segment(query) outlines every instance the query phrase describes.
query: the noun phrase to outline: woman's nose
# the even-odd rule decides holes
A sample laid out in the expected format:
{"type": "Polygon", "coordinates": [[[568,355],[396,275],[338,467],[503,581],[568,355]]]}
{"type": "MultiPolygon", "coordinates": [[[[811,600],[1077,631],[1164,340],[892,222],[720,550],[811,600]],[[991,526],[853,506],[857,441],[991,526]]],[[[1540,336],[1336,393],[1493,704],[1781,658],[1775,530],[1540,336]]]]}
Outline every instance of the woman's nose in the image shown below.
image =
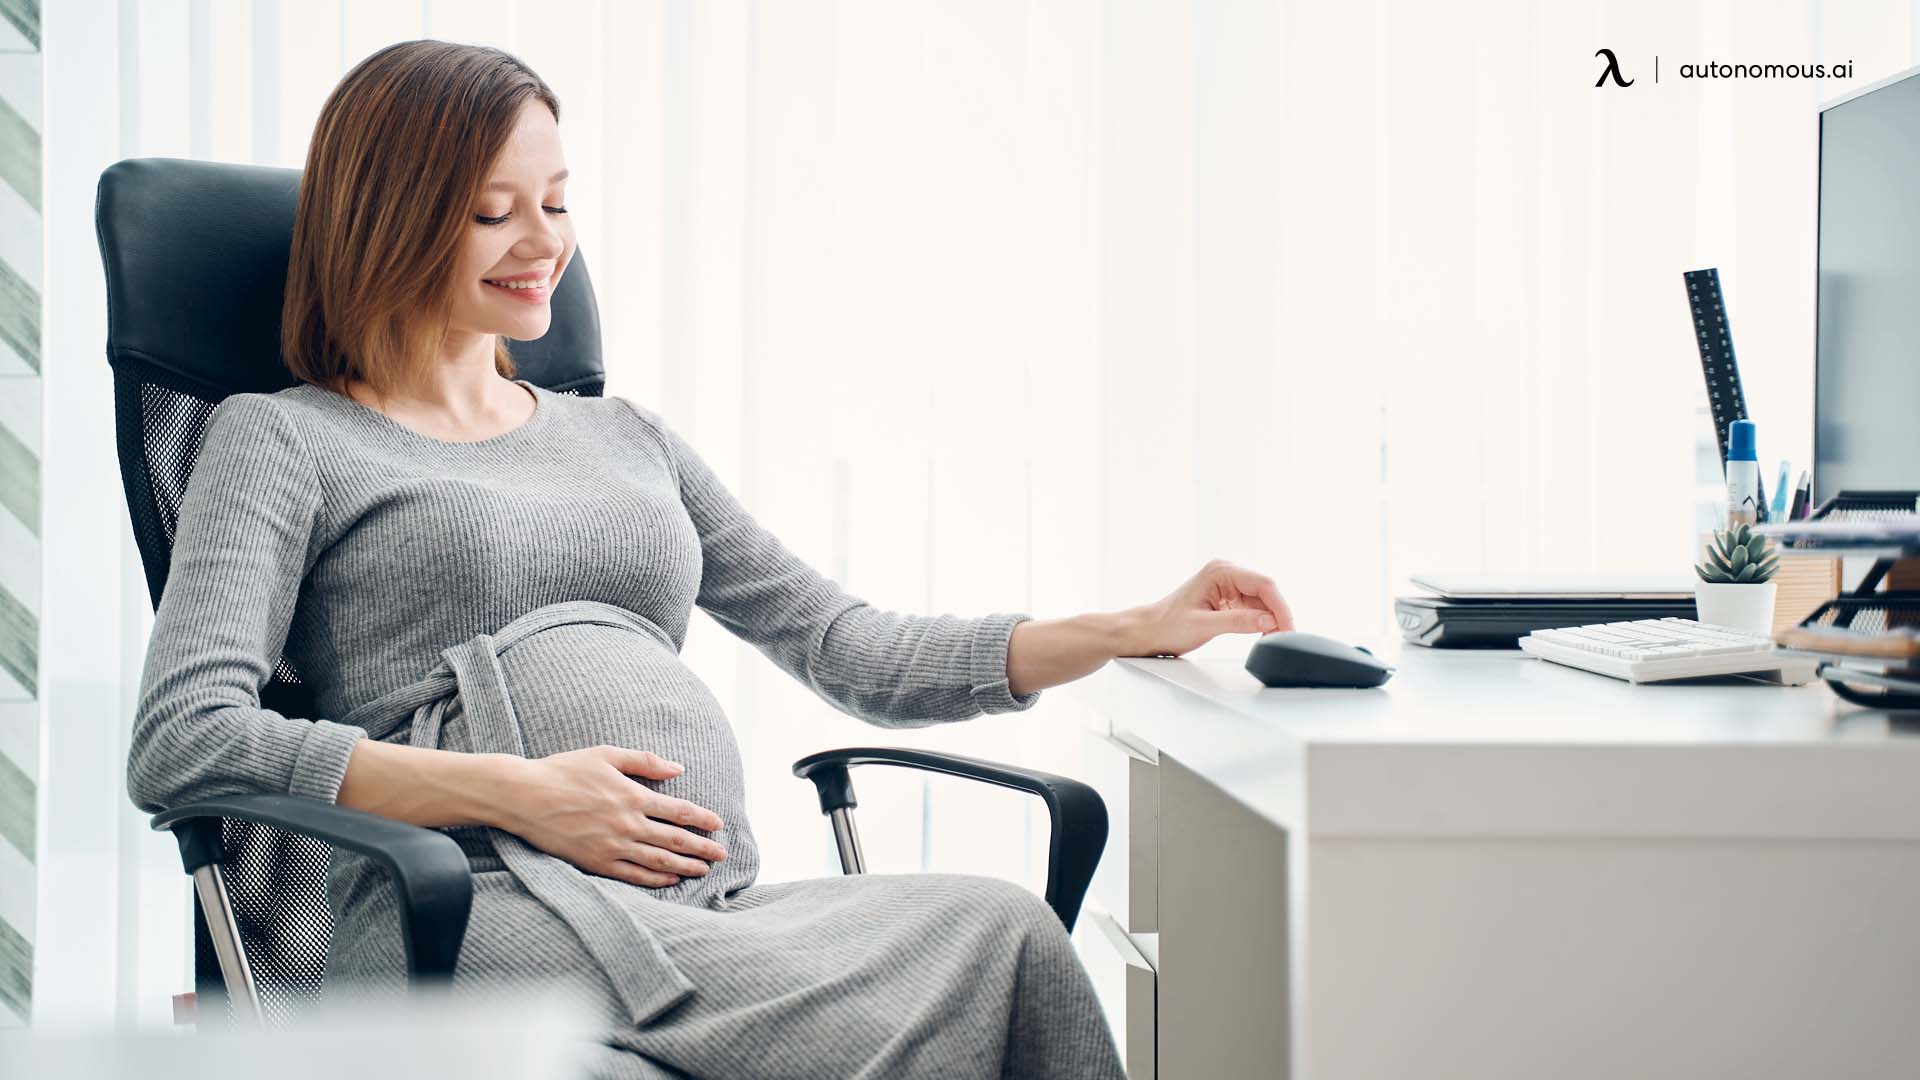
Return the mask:
{"type": "Polygon", "coordinates": [[[564,251],[566,246],[563,238],[550,230],[544,230],[527,240],[522,248],[516,254],[531,261],[536,260],[556,261],[564,251]]]}
{"type": "MultiPolygon", "coordinates": [[[[558,226],[550,220],[542,220],[538,227],[522,241],[524,245],[518,254],[530,259],[556,259],[565,250],[566,241],[558,226]]],[[[540,217],[544,219],[548,216],[543,213],[540,217]]]]}

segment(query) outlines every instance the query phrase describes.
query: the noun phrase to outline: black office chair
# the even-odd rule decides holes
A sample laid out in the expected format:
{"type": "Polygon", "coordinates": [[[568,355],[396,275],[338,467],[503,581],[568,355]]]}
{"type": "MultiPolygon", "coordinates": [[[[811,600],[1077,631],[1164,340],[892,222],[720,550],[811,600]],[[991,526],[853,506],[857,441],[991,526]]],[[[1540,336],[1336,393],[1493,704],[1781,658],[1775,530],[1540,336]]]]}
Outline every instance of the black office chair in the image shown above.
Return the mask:
{"type": "MultiPolygon", "coordinates": [[[[296,384],[279,355],[279,327],[300,171],[159,158],[123,159],[103,172],[97,190],[96,223],[106,276],[108,307],[107,357],[113,370],[118,455],[134,531],[156,609],[166,583],[176,519],[211,411],[230,392],[273,392],[296,384]]],[[[267,1023],[285,1021],[321,989],[331,928],[323,880],[331,845],[379,859],[399,895],[408,969],[413,982],[444,980],[457,962],[472,897],[467,858],[447,835],[297,795],[252,794],[209,799],[155,816],[153,827],[173,831],[195,888],[195,1014],[204,1021],[217,1011],[267,1023]]],[[[883,763],[945,773],[1034,793],[1046,801],[1052,824],[1046,899],[1070,930],[1106,841],[1105,805],[1090,787],[1067,778],[951,755],[903,749],[855,748],[816,753],[796,763],[794,773],[813,782],[833,828],[844,873],[864,872],[850,811],[856,806],[848,768],[883,763]]],[[[605,388],[597,307],[584,260],[577,253],[553,298],[551,329],[538,341],[509,343],[521,377],[556,392],[600,396],[605,388]]],[[[293,717],[312,717],[311,694],[283,656],[259,694],[261,705],[293,717]]]]}

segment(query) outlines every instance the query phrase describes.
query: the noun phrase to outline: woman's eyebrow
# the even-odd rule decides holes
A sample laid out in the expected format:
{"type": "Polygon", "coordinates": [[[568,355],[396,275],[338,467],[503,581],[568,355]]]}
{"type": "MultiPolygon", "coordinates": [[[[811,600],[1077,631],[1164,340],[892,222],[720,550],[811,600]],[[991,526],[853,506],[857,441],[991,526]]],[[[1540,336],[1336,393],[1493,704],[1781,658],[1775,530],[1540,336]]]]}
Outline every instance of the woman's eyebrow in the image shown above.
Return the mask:
{"type": "MultiPolygon", "coordinates": [[[[486,191],[503,190],[513,191],[514,186],[511,181],[498,180],[489,183],[482,189],[486,191]]],[[[550,178],[548,185],[557,183],[570,175],[570,169],[563,169],[550,178]]]]}

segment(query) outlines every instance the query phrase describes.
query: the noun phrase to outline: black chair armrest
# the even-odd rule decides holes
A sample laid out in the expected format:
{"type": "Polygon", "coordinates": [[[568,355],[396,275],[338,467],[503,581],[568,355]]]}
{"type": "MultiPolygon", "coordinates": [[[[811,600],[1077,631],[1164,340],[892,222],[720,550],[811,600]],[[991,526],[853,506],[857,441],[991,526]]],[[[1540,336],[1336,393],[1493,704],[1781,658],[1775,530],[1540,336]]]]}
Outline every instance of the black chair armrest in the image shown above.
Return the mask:
{"type": "Polygon", "coordinates": [[[467,926],[472,898],[472,878],[468,859],[455,841],[444,833],[307,797],[281,794],[248,794],[211,798],[154,816],[151,827],[174,832],[187,874],[222,860],[220,821],[230,819],[259,823],[306,836],[374,858],[386,866],[399,901],[401,924],[410,975],[416,979],[448,978],[453,973],[467,926]]]}
{"type": "Polygon", "coordinates": [[[815,784],[823,813],[857,806],[847,769],[860,765],[891,765],[947,774],[1024,791],[1041,797],[1049,810],[1051,829],[1046,899],[1068,930],[1072,929],[1105,845],[1109,823],[1104,802],[1094,788],[1075,780],[1048,773],[951,754],[899,748],[861,747],[825,751],[802,758],[793,767],[796,775],[815,784]]]}

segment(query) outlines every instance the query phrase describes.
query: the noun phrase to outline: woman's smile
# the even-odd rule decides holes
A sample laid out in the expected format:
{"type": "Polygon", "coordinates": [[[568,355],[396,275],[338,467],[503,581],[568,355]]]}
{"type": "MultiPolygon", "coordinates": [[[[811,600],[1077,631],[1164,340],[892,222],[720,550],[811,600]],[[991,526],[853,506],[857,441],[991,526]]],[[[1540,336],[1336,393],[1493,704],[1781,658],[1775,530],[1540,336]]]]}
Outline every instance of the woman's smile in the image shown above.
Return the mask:
{"type": "Polygon", "coordinates": [[[541,303],[549,299],[554,279],[549,275],[536,271],[509,277],[483,279],[483,284],[506,294],[513,299],[530,303],[541,303]]]}

